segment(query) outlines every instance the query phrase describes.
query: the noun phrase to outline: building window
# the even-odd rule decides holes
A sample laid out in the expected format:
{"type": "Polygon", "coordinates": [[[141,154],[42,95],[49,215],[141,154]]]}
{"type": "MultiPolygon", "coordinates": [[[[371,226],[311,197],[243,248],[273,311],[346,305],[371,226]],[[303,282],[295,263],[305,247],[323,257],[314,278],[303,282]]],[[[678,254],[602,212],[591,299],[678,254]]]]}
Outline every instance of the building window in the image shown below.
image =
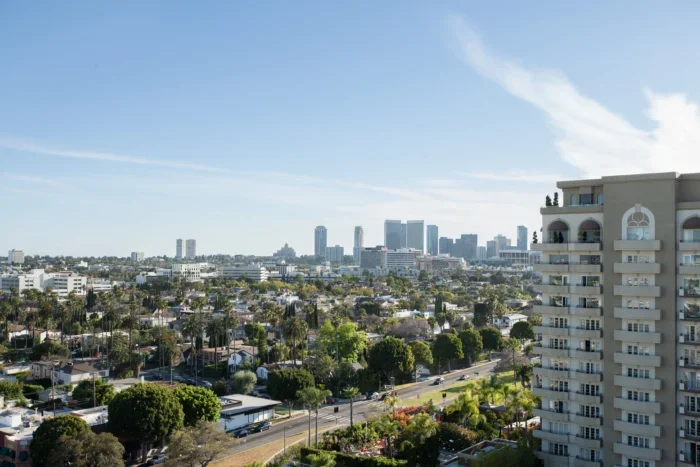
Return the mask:
{"type": "Polygon", "coordinates": [[[604,196],[601,192],[601,194],[598,194],[597,199],[597,204],[599,205],[603,205],[604,203],[604,196]]]}
{"type": "Polygon", "coordinates": [[[570,205],[575,206],[577,205],[577,198],[575,194],[570,196],[570,205]]]}
{"type": "Polygon", "coordinates": [[[651,235],[650,220],[646,214],[642,212],[634,212],[627,218],[627,240],[650,240],[652,239],[651,235]]]}

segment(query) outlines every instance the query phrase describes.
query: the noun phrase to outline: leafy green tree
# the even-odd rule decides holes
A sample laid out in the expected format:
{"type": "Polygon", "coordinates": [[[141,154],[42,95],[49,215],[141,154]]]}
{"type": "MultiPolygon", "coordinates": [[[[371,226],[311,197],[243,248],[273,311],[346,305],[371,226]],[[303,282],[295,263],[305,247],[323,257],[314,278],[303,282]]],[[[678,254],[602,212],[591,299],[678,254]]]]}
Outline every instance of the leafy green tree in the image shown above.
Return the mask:
{"type": "Polygon", "coordinates": [[[76,437],[80,432],[90,431],[88,424],[80,418],[69,415],[59,415],[55,417],[45,419],[33,434],[33,438],[30,444],[32,463],[39,466],[47,465],[53,465],[48,462],[51,455],[59,446],[59,440],[62,436],[71,437],[76,437]]]}
{"type": "Polygon", "coordinates": [[[77,401],[82,405],[86,407],[96,405],[106,405],[115,396],[116,392],[113,386],[100,379],[95,379],[95,381],[91,380],[83,380],[78,383],[72,394],[73,400],[77,401]],[[95,391],[93,392],[93,383],[95,391]]]}
{"type": "Polygon", "coordinates": [[[310,372],[313,376],[316,384],[323,384],[327,386],[330,380],[331,375],[336,364],[332,358],[322,350],[318,349],[315,353],[304,362],[303,368],[310,372]]]}
{"type": "Polygon", "coordinates": [[[202,387],[180,385],[173,392],[176,397],[182,406],[184,414],[184,426],[194,426],[200,421],[215,422],[220,416],[221,405],[219,400],[212,390],[202,387]]]}
{"type": "Polygon", "coordinates": [[[535,339],[535,334],[533,329],[533,325],[528,321],[519,321],[513,325],[510,331],[510,338],[516,339],[520,341],[521,345],[527,340],[535,339]]]}
{"type": "Polygon", "coordinates": [[[474,314],[473,323],[476,328],[480,328],[488,325],[490,321],[490,314],[488,309],[485,303],[474,303],[474,314]]]}
{"type": "Polygon", "coordinates": [[[182,406],[174,392],[163,386],[152,384],[138,384],[119,393],[111,400],[108,406],[109,423],[111,431],[117,436],[141,441],[142,445],[142,457],[145,462],[146,456],[146,445],[161,440],[183,426],[184,415],[182,406]]]}
{"type": "Polygon", "coordinates": [[[491,327],[480,329],[479,333],[481,334],[484,349],[491,351],[500,351],[503,347],[503,338],[501,333],[498,329],[491,327]]]}
{"type": "Polygon", "coordinates": [[[298,399],[297,394],[300,390],[314,386],[314,379],[311,373],[302,369],[284,369],[272,371],[268,374],[267,386],[268,392],[273,399],[282,401],[288,404],[290,415],[293,403],[298,399]]]}
{"type": "Polygon", "coordinates": [[[237,372],[233,375],[231,383],[234,393],[246,395],[251,393],[254,389],[257,382],[257,378],[256,374],[251,371],[247,370],[242,370],[237,372]]]}
{"type": "MultiPolygon", "coordinates": [[[[91,430],[82,431],[74,436],[64,435],[59,438],[58,447],[51,452],[49,456],[48,465],[55,467],[124,467],[124,447],[115,436],[110,433],[95,434],[91,430]]],[[[35,457],[32,452],[32,459],[35,457]]]]}
{"type": "Polygon", "coordinates": [[[65,346],[53,341],[47,341],[33,346],[31,350],[31,359],[34,361],[38,361],[49,357],[66,358],[69,356],[69,349],[65,346]]]}
{"type": "Polygon", "coordinates": [[[195,426],[184,428],[175,432],[170,438],[168,451],[170,459],[168,465],[187,467],[206,467],[223,454],[231,450],[237,442],[233,437],[219,429],[215,423],[200,421],[195,426]]]}
{"type": "MultiPolygon", "coordinates": [[[[444,333],[437,336],[433,349],[433,358],[439,361],[448,361],[448,369],[450,369],[450,364],[451,360],[456,359],[463,358],[464,354],[462,348],[462,341],[454,334],[448,333],[444,333]]],[[[438,370],[440,369],[440,365],[438,365],[438,370]]]]}
{"type": "Polygon", "coordinates": [[[537,467],[541,465],[541,461],[536,457],[532,449],[522,446],[515,449],[506,447],[494,451],[482,457],[474,459],[472,465],[475,467],[537,467]]]}
{"type": "Polygon", "coordinates": [[[324,352],[333,357],[339,361],[344,359],[353,362],[357,362],[367,346],[366,334],[358,329],[356,324],[346,319],[342,319],[336,326],[329,319],[320,327],[319,331],[318,340],[324,352]]]}
{"type": "Polygon", "coordinates": [[[470,366],[479,356],[483,350],[483,341],[480,333],[472,329],[468,329],[459,333],[458,336],[461,342],[464,355],[468,360],[470,366]]]}
{"type": "Polygon", "coordinates": [[[212,391],[219,397],[221,397],[227,394],[227,390],[226,383],[222,380],[218,380],[213,383],[212,387],[212,391]]]}
{"type": "Polygon", "coordinates": [[[399,447],[399,457],[407,460],[407,465],[413,467],[434,466],[439,464],[439,424],[433,420],[431,415],[423,413],[414,416],[409,423],[401,433],[398,443],[399,447]]]}
{"type": "Polygon", "coordinates": [[[415,363],[419,363],[425,365],[431,365],[433,362],[433,357],[432,352],[430,346],[426,343],[422,341],[417,340],[411,342],[408,344],[411,349],[414,357],[415,363]]]}
{"type": "Polygon", "coordinates": [[[413,370],[415,361],[413,354],[409,346],[404,341],[390,336],[383,339],[371,347],[367,361],[369,369],[378,374],[382,375],[386,378],[390,379],[400,374],[407,374],[413,370]]]}
{"type": "Polygon", "coordinates": [[[458,416],[460,423],[465,427],[470,427],[475,428],[482,422],[486,421],[486,417],[480,413],[479,406],[479,402],[477,398],[473,398],[469,392],[464,392],[451,404],[444,410],[448,415],[456,413],[458,416]]]}
{"type": "Polygon", "coordinates": [[[5,400],[12,400],[21,398],[23,394],[22,388],[21,384],[9,381],[0,381],[0,395],[4,396],[5,400]]]}

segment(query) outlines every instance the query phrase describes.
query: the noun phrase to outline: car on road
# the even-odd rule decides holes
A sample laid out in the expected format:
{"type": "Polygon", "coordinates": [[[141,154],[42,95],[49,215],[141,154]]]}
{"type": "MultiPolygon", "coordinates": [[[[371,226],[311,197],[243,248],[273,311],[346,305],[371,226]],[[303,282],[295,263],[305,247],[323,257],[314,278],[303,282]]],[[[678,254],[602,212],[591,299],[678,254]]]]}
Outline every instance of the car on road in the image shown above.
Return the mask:
{"type": "Polygon", "coordinates": [[[184,378],[178,375],[176,375],[172,377],[175,382],[181,383],[185,381],[184,378]]]}
{"type": "Polygon", "coordinates": [[[423,375],[425,376],[420,376],[418,379],[419,382],[423,382],[428,380],[429,378],[430,377],[423,375]]]}
{"type": "Polygon", "coordinates": [[[212,383],[208,381],[202,380],[203,381],[199,381],[199,386],[210,389],[212,388],[212,383]]]}
{"type": "Polygon", "coordinates": [[[394,388],[394,386],[390,384],[386,384],[382,386],[384,391],[393,390],[394,388]]]}
{"type": "Polygon", "coordinates": [[[376,400],[379,396],[380,395],[376,392],[375,392],[371,394],[368,394],[367,399],[370,400],[376,400]]]}
{"type": "Polygon", "coordinates": [[[327,397],[325,403],[329,405],[332,405],[337,403],[337,400],[331,397],[327,397]]]}
{"type": "Polygon", "coordinates": [[[390,393],[386,392],[384,393],[379,397],[379,401],[383,401],[390,395],[388,394],[390,393]]]}
{"type": "Polygon", "coordinates": [[[247,429],[241,429],[237,430],[232,433],[234,438],[240,438],[247,437],[249,433],[247,429]]]}
{"type": "Polygon", "coordinates": [[[163,456],[158,455],[151,457],[151,459],[147,461],[145,465],[150,467],[156,465],[163,464],[167,461],[167,456],[163,456]]]}
{"type": "Polygon", "coordinates": [[[264,421],[253,426],[249,431],[250,434],[257,433],[267,430],[269,430],[272,424],[268,421],[264,421]]]}
{"type": "Polygon", "coordinates": [[[462,374],[458,380],[459,381],[464,381],[468,380],[470,376],[465,374],[462,374]]]}
{"type": "Polygon", "coordinates": [[[433,385],[439,385],[443,383],[445,381],[443,377],[439,377],[434,380],[433,385]]]}

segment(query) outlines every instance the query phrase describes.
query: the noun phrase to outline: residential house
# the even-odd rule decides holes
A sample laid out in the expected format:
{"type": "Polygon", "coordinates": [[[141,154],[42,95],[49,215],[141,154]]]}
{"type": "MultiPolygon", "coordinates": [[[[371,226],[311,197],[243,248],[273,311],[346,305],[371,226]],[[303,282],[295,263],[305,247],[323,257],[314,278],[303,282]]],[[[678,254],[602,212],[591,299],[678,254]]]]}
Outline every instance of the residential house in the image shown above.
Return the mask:
{"type": "Polygon", "coordinates": [[[54,370],[54,384],[70,384],[75,385],[84,380],[94,378],[104,378],[109,377],[109,367],[105,364],[96,361],[94,362],[66,362],[60,363],[54,370]]]}

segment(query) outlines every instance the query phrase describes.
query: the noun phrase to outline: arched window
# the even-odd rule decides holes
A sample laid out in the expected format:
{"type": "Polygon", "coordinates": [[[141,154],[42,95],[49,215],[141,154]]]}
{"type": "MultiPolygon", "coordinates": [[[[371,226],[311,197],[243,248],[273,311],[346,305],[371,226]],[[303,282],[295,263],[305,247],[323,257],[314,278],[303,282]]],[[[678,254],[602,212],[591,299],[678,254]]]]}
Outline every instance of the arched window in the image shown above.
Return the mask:
{"type": "Polygon", "coordinates": [[[548,243],[569,243],[569,226],[564,222],[560,220],[556,220],[549,224],[547,231],[548,235],[548,243]]]}
{"type": "Polygon", "coordinates": [[[596,221],[592,219],[588,219],[580,224],[578,231],[578,241],[582,243],[599,243],[601,240],[601,229],[600,224],[596,221]]]}
{"type": "Polygon", "coordinates": [[[572,194],[570,198],[570,205],[574,206],[577,205],[577,198],[575,194],[572,194]]]}
{"type": "Polygon", "coordinates": [[[649,217],[644,212],[638,211],[640,212],[632,212],[627,219],[627,240],[650,240],[652,239],[650,223],[651,224],[649,217]]]}
{"type": "Polygon", "coordinates": [[[693,216],[684,221],[682,228],[683,242],[700,242],[700,217],[696,216],[693,216]]]}
{"type": "Polygon", "coordinates": [[[601,194],[598,194],[597,199],[597,204],[599,205],[603,205],[604,203],[604,196],[601,192],[601,194]]]}

